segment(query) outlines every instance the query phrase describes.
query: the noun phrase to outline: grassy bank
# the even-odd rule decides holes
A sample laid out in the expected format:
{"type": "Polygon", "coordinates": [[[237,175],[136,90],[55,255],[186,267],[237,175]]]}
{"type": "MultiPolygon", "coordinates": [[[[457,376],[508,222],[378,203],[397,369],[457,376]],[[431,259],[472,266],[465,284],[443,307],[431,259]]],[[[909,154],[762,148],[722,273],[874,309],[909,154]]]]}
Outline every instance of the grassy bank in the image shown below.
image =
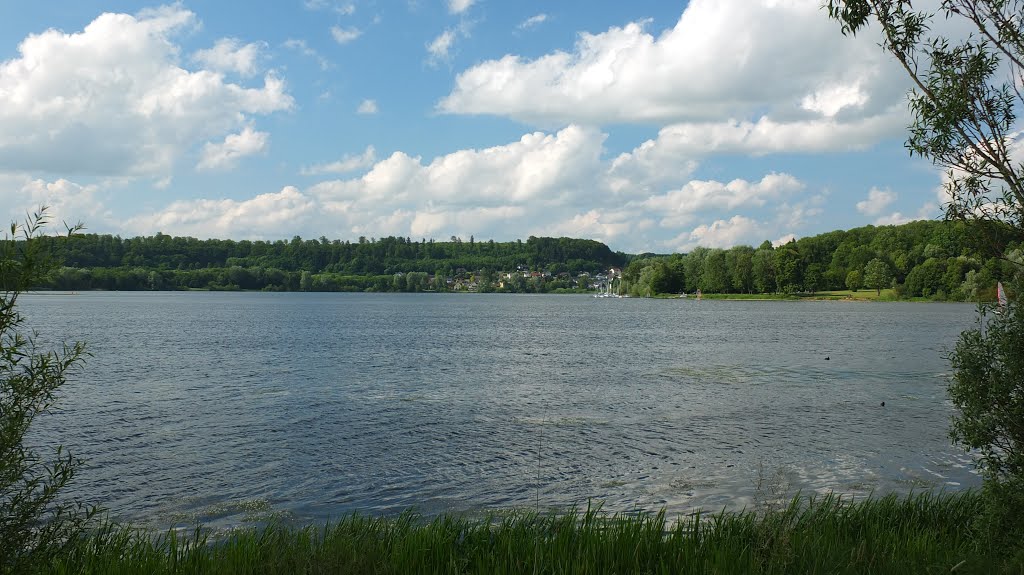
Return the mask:
{"type": "Polygon", "coordinates": [[[834,496],[796,500],[787,508],[764,512],[724,513],[667,520],[664,515],[608,515],[592,510],[550,516],[519,512],[476,519],[443,516],[428,521],[410,513],[391,519],[351,516],[327,527],[298,529],[277,526],[234,532],[212,541],[199,530],[186,535],[171,533],[158,537],[121,528],[106,528],[51,564],[54,573],[700,573],[950,573],[1020,572],[1024,565],[1005,550],[991,547],[977,521],[984,507],[979,494],[969,493],[953,495],[919,495],[903,498],[893,496],[851,504],[834,496]]]}

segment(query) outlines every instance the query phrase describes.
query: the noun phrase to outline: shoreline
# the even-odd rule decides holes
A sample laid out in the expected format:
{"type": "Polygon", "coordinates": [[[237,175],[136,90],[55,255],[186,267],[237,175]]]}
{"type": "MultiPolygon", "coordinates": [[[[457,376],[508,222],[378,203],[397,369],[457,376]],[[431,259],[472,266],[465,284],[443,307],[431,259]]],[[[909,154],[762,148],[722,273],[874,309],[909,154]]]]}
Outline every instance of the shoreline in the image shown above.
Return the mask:
{"type": "MultiPolygon", "coordinates": [[[[449,295],[505,295],[520,296],[524,295],[537,296],[593,296],[593,290],[554,291],[537,293],[533,292],[505,292],[453,291],[441,292],[428,290],[416,292],[392,291],[281,291],[259,290],[224,290],[201,288],[193,288],[184,290],[105,290],[101,289],[79,290],[65,290],[35,289],[25,292],[26,295],[67,296],[96,293],[139,294],[217,293],[329,294],[401,294],[405,295],[422,294],[449,295]]],[[[883,292],[880,296],[866,291],[854,295],[825,292],[798,295],[776,294],[703,294],[701,299],[711,301],[783,301],[787,302],[810,301],[827,301],[851,303],[857,302],[878,303],[931,303],[994,304],[995,301],[973,301],[943,300],[920,297],[906,298],[896,298],[883,292]]],[[[681,298],[680,294],[660,294],[646,297],[631,296],[610,299],[644,299],[701,301],[691,294],[681,298]]]]}
{"type": "Polygon", "coordinates": [[[378,517],[354,513],[325,524],[291,526],[275,523],[217,533],[197,524],[192,530],[142,531],[127,524],[101,523],[76,544],[48,558],[49,567],[57,572],[208,572],[257,573],[269,572],[482,573],[498,572],[631,573],[674,572],[758,573],[863,572],[899,573],[929,571],[1002,572],[1022,566],[1021,543],[1004,535],[997,543],[993,527],[986,527],[985,500],[980,491],[957,494],[917,494],[873,498],[855,502],[834,495],[798,496],[790,500],[763,500],[756,508],[739,512],[709,512],[670,517],[665,511],[635,514],[602,512],[600,502],[558,513],[527,510],[473,517],[462,515],[422,516],[411,509],[395,517],[378,517]]]}

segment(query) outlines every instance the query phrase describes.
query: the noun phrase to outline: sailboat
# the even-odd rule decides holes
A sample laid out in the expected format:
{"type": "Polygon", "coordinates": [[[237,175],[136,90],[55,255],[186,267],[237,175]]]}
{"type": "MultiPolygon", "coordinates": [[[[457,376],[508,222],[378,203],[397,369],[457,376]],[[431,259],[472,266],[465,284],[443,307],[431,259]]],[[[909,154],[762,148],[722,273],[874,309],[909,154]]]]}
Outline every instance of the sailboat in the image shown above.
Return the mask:
{"type": "Polygon", "coordinates": [[[997,282],[997,293],[998,313],[1003,313],[1008,305],[1008,300],[1005,291],[1001,282],[997,282]]]}

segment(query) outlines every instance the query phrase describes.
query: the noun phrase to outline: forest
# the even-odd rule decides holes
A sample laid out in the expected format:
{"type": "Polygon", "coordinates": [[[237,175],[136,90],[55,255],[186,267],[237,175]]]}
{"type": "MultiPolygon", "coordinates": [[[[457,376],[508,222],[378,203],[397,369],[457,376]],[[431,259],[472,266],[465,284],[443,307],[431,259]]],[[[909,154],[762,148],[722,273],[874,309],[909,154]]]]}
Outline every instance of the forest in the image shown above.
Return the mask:
{"type": "Polygon", "coordinates": [[[581,239],[536,237],[506,243],[453,237],[448,241],[387,237],[350,241],[294,238],[289,241],[209,240],[163,235],[131,238],[79,233],[63,245],[51,239],[64,264],[40,287],[61,290],[185,290],[190,289],[292,291],[477,291],[540,292],[595,288],[610,268],[622,268],[622,280],[614,286],[621,292],[636,296],[683,293],[791,294],[850,289],[894,289],[897,297],[968,301],[991,298],[996,282],[1010,275],[1013,261],[1024,261],[1024,250],[1012,243],[1005,260],[985,255],[994,231],[975,222],[918,221],[896,226],[868,226],[801,238],[782,245],[738,246],[727,249],[697,247],[686,254],[657,255],[614,252],[602,242],[581,239]]]}
{"type": "Polygon", "coordinates": [[[1015,266],[1024,262],[1024,249],[1011,243],[1005,259],[987,255],[992,242],[999,241],[1006,230],[977,222],[917,221],[895,226],[869,226],[806,237],[775,247],[768,240],[758,247],[738,246],[727,249],[697,248],[688,253],[661,257],[634,257],[623,273],[623,290],[637,296],[701,291],[705,293],[756,293],[795,294],[836,290],[893,289],[896,297],[964,301],[993,300],[996,282],[1011,277],[1015,266]]]}
{"type": "Polygon", "coordinates": [[[65,290],[183,290],[188,289],[297,291],[437,291],[470,286],[479,291],[493,291],[500,282],[499,272],[540,270],[546,273],[533,282],[508,282],[508,291],[547,291],[574,286],[569,272],[593,274],[626,264],[627,255],[613,252],[604,244],[593,240],[533,237],[511,242],[477,241],[471,236],[468,242],[454,236],[447,242],[423,239],[418,242],[402,237],[360,238],[356,241],[293,238],[289,241],[239,241],[158,235],[125,239],[112,235],[75,234],[63,246],[52,237],[53,251],[60,251],[64,266],[49,278],[46,288],[65,290]]]}

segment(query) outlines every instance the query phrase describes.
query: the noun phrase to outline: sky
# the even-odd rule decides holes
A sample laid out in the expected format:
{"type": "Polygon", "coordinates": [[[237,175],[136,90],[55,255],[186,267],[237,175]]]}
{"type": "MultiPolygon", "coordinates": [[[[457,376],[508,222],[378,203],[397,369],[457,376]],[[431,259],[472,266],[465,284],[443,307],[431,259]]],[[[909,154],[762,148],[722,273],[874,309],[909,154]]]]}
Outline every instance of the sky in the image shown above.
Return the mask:
{"type": "Polygon", "coordinates": [[[405,237],[505,241],[536,236],[590,237],[621,251],[664,253],[788,240],[832,230],[940,217],[942,171],[905,149],[909,79],[879,47],[874,31],[846,38],[816,0],[692,0],[688,2],[576,0],[554,2],[479,0],[254,0],[243,3],[201,0],[166,4],[122,1],[51,0],[20,4],[0,17],[0,215],[13,222],[44,203],[57,221],[83,222],[89,232],[134,236],[161,233],[206,238],[256,239],[405,237]]]}

